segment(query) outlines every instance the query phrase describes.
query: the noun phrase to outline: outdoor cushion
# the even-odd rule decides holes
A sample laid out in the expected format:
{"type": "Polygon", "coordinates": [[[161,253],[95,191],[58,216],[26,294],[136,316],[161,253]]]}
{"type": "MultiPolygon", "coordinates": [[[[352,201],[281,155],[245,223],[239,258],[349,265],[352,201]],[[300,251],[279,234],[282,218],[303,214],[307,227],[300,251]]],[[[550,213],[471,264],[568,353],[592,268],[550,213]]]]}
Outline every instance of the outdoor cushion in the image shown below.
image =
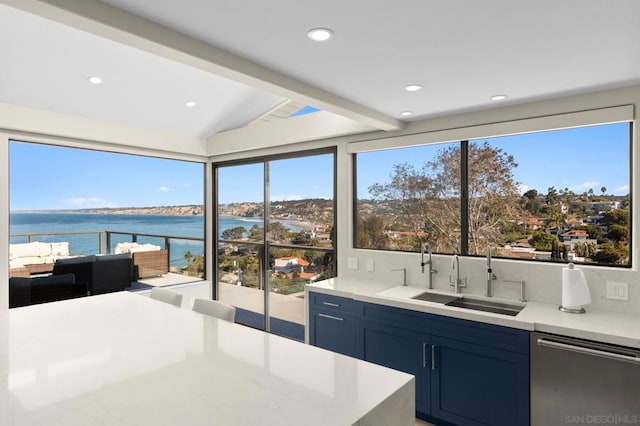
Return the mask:
{"type": "MultiPolygon", "coordinates": [[[[33,285],[44,285],[67,284],[75,284],[75,278],[74,274],[69,273],[71,274],[51,275],[45,277],[41,277],[29,278],[32,282],[33,285]]],[[[27,279],[26,277],[22,279],[27,279]]]]}
{"type": "Polygon", "coordinates": [[[86,263],[93,262],[97,259],[95,255],[88,255],[90,256],[71,257],[73,258],[58,259],[56,262],[57,265],[64,265],[73,264],[86,263]]]}
{"type": "Polygon", "coordinates": [[[36,242],[38,249],[38,256],[41,257],[47,257],[51,256],[52,248],[51,243],[36,242]]]}
{"type": "Polygon", "coordinates": [[[159,246],[147,243],[148,244],[142,244],[131,242],[124,242],[122,243],[118,243],[115,248],[114,251],[115,254],[140,252],[147,251],[154,251],[161,250],[161,247],[159,246]]]}
{"type": "Polygon", "coordinates": [[[10,244],[10,260],[23,257],[39,257],[39,243],[37,242],[28,243],[10,244]]]}
{"type": "Polygon", "coordinates": [[[130,259],[131,257],[129,253],[124,253],[120,254],[117,254],[100,256],[96,256],[96,261],[98,262],[102,262],[115,260],[122,259],[130,259]]]}
{"type": "Polygon", "coordinates": [[[130,247],[130,253],[142,252],[151,251],[156,251],[161,250],[161,247],[156,245],[150,244],[141,244],[143,245],[137,244],[139,245],[134,245],[130,247]]]}
{"type": "Polygon", "coordinates": [[[51,255],[56,257],[61,256],[69,256],[69,242],[53,242],[55,243],[51,243],[51,255]]]}
{"type": "Polygon", "coordinates": [[[47,258],[43,258],[36,256],[32,257],[21,257],[15,258],[9,261],[10,268],[21,267],[26,265],[37,264],[43,264],[47,262],[47,258]]]}

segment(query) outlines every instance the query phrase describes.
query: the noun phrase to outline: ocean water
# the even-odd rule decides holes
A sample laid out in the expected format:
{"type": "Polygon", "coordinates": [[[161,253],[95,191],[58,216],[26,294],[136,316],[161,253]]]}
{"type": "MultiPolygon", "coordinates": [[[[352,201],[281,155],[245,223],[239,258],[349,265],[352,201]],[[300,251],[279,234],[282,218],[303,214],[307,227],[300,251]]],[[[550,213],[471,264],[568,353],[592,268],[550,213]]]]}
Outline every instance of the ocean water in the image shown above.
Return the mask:
{"type": "MultiPolygon", "coordinates": [[[[45,242],[69,242],[71,254],[94,254],[99,252],[99,237],[97,231],[113,231],[159,235],[177,237],[189,237],[204,238],[205,225],[203,216],[178,216],[144,215],[63,213],[39,212],[10,212],[10,235],[43,232],[44,233],[57,233],[86,231],[95,232],[91,234],[35,235],[33,240],[45,242]]],[[[195,255],[204,254],[204,243],[200,241],[193,241],[176,238],[170,240],[170,266],[183,267],[187,265],[185,254],[188,250],[195,255]]],[[[248,229],[255,224],[262,225],[262,220],[237,217],[220,217],[218,231],[220,236],[225,229],[242,226],[248,229]]],[[[137,242],[142,243],[150,243],[164,247],[164,238],[138,236],[137,242]]],[[[131,241],[131,235],[114,235],[111,240],[112,250],[118,242],[131,241]]],[[[9,243],[18,243],[27,242],[27,236],[12,236],[9,243]]],[[[295,232],[301,229],[290,224],[283,224],[295,232]]]]}

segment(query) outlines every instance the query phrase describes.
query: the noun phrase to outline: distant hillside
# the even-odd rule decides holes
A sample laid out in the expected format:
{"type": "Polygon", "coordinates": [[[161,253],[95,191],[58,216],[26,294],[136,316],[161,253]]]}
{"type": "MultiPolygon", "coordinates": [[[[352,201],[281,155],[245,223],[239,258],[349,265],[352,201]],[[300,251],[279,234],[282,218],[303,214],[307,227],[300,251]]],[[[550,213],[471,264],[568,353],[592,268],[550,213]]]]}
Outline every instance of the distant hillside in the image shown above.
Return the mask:
{"type": "Polygon", "coordinates": [[[184,205],[182,206],[165,206],[143,207],[102,208],[63,210],[54,210],[58,213],[73,213],[96,214],[138,214],[176,216],[193,216],[202,215],[204,210],[202,205],[184,205]]]}
{"type": "MultiPolygon", "coordinates": [[[[279,201],[272,202],[270,207],[273,217],[285,220],[309,222],[319,224],[329,224],[333,222],[333,201],[324,199],[305,199],[301,200],[279,201]]],[[[202,205],[183,205],[181,206],[128,207],[77,209],[30,211],[32,212],[94,214],[130,214],[153,215],[184,216],[198,216],[204,214],[204,209],[202,205]]],[[[263,217],[263,203],[251,202],[223,204],[218,206],[218,214],[222,216],[257,217],[263,217]]]]}

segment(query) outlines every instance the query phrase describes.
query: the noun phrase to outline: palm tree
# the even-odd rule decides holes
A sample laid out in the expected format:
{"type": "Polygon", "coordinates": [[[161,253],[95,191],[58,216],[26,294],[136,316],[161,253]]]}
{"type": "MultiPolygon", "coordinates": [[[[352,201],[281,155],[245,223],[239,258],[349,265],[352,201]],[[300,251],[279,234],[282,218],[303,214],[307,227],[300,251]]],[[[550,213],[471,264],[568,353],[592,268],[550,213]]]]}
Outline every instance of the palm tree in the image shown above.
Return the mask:
{"type": "Polygon", "coordinates": [[[188,264],[190,264],[193,257],[193,256],[192,252],[188,250],[188,251],[185,252],[184,256],[187,261],[188,264]]]}
{"type": "Polygon", "coordinates": [[[606,192],[607,188],[603,186],[601,188],[602,195],[604,196],[606,192]]]}

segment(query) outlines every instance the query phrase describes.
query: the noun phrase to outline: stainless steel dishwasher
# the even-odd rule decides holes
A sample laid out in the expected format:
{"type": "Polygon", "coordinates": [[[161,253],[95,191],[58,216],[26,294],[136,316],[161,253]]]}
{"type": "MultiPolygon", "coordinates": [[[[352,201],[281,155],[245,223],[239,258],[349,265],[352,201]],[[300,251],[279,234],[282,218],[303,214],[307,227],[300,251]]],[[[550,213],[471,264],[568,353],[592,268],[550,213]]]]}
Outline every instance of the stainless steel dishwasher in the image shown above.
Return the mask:
{"type": "Polygon", "coordinates": [[[561,336],[534,332],[531,336],[530,348],[531,352],[531,425],[604,424],[640,424],[640,350],[561,336]]]}

